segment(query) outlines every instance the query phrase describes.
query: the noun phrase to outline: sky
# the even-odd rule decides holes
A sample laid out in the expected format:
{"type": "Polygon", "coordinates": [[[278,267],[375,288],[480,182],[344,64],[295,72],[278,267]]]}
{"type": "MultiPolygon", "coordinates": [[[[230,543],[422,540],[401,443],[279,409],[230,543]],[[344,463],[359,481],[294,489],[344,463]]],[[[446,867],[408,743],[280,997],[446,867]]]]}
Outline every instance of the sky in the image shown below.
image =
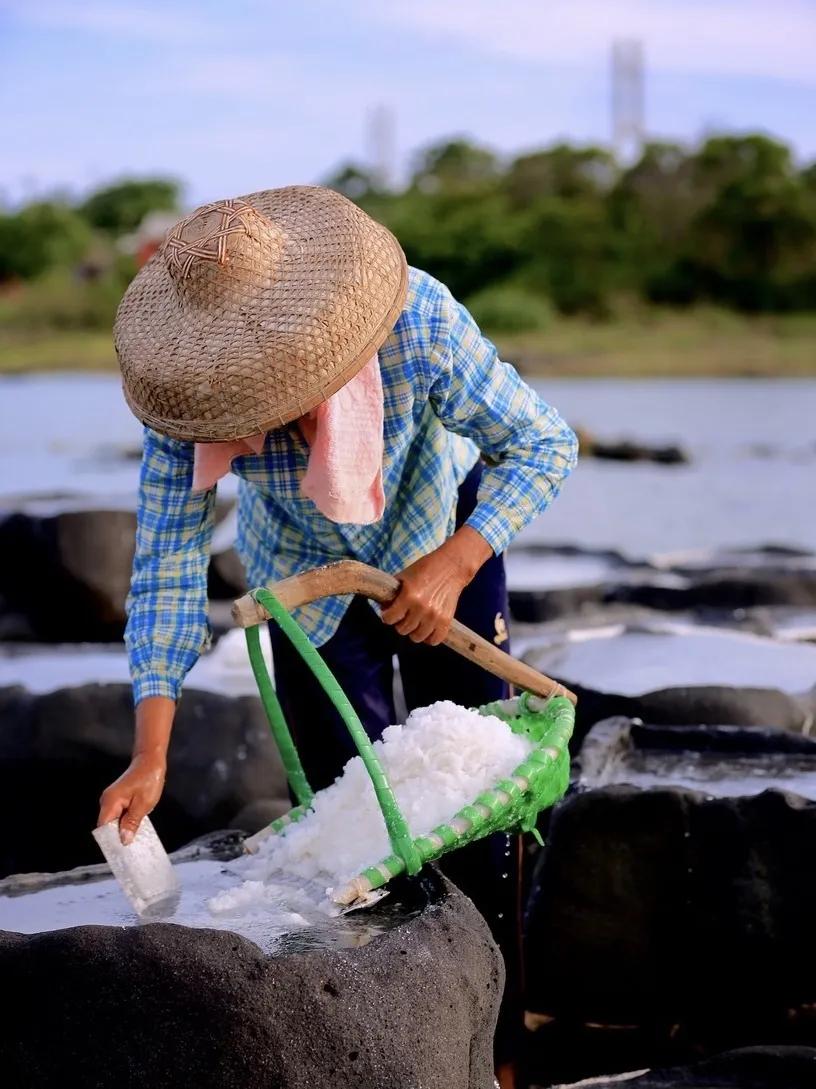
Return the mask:
{"type": "Polygon", "coordinates": [[[345,161],[370,162],[372,110],[383,109],[393,122],[393,146],[388,158],[396,181],[405,176],[416,150],[445,137],[467,136],[507,156],[560,140],[610,143],[610,50],[614,40],[636,38],[642,43],[645,67],[645,126],[649,137],[693,141],[712,131],[766,131],[789,142],[802,162],[816,157],[816,0],[328,0],[0,0],[0,197],[6,204],[59,190],[76,196],[121,176],[170,175],[182,180],[188,205],[284,184],[320,182],[345,161]]]}

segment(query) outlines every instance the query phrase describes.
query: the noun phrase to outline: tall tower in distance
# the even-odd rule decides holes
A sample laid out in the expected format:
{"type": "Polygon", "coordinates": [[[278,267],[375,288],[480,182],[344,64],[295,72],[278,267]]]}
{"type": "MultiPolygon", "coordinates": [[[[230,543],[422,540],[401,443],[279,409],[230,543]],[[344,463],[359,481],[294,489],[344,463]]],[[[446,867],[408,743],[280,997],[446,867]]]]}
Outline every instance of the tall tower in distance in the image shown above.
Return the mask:
{"type": "Polygon", "coordinates": [[[635,39],[622,39],[613,41],[611,55],[611,104],[613,145],[620,161],[633,162],[639,155],[644,140],[644,67],[642,41],[635,39]]]}
{"type": "Polygon", "coordinates": [[[369,111],[367,126],[367,157],[372,175],[378,188],[384,190],[390,188],[394,181],[395,139],[395,122],[393,110],[383,104],[379,104],[369,111]]]}

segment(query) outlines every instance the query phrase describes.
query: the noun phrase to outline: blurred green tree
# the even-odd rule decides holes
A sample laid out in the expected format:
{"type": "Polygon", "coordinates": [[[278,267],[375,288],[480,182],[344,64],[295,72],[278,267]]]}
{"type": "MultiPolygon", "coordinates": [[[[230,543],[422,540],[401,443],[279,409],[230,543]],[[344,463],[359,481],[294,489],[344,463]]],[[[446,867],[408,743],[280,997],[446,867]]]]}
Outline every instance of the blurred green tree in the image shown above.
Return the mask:
{"type": "Polygon", "coordinates": [[[93,235],[85,219],[67,205],[50,201],[40,201],[29,204],[14,214],[0,215],[0,281],[18,278],[29,279],[37,276],[51,267],[70,264],[79,260],[87,249],[93,235]]]}
{"type": "Polygon", "coordinates": [[[432,145],[418,155],[410,185],[426,194],[460,194],[488,189],[500,178],[499,161],[493,152],[462,139],[432,145]]]}
{"type": "Polygon", "coordinates": [[[375,174],[371,171],[353,162],[349,162],[343,165],[325,179],[324,185],[339,192],[355,202],[362,202],[376,194],[379,188],[375,174]]]}
{"type": "Polygon", "coordinates": [[[427,271],[448,285],[453,293],[461,298],[509,275],[518,267],[523,251],[523,233],[525,222],[512,214],[506,198],[501,194],[459,193],[443,192],[428,194],[415,189],[389,200],[365,205],[386,222],[400,240],[409,262],[427,271]]]}
{"type": "Polygon", "coordinates": [[[150,211],[177,211],[180,199],[180,184],[174,180],[161,178],[127,179],[98,190],[89,196],[79,209],[81,213],[94,228],[116,235],[134,231],[150,211]]]}
{"type": "Polygon", "coordinates": [[[613,156],[609,151],[598,147],[574,147],[562,143],[548,149],[521,156],[511,162],[503,180],[503,186],[515,205],[523,207],[540,198],[557,197],[568,199],[600,198],[612,185],[617,178],[618,168],[613,156]]]}
{"type": "MultiPolygon", "coordinates": [[[[410,262],[444,281],[459,298],[471,299],[485,321],[506,330],[545,329],[552,308],[602,318],[633,299],[674,304],[710,302],[738,309],[768,311],[815,309],[816,303],[816,164],[798,166],[788,146],[763,134],[721,134],[690,148],[671,142],[649,142],[635,164],[622,168],[606,148],[560,143],[503,161],[489,149],[462,138],[435,143],[418,154],[409,183],[399,191],[385,190],[374,172],[352,161],[341,165],[326,182],[388,225],[400,240],[410,262]]],[[[131,273],[130,262],[116,263],[116,239],[135,230],[149,212],[178,211],[179,185],[168,178],[129,179],[103,187],[77,207],[56,199],[0,214],[0,281],[30,280],[19,314],[21,323],[103,325],[108,322],[117,292],[131,273]]]]}
{"type": "Polygon", "coordinates": [[[702,297],[743,310],[785,310],[814,305],[808,299],[816,272],[816,193],[808,183],[807,174],[796,169],[789,147],[766,136],[753,134],[746,136],[713,136],[685,160],[681,168],[686,200],[675,193],[665,212],[683,225],[680,236],[662,239],[663,269],[645,280],[646,294],[656,301],[685,302],[702,297]]]}

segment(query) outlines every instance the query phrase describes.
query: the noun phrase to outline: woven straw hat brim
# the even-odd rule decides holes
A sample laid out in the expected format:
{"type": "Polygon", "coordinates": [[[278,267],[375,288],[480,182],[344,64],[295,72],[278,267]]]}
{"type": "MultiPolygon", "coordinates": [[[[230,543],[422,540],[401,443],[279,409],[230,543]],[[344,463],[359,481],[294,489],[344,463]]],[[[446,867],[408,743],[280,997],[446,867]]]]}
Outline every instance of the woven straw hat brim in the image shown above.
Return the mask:
{"type": "Polygon", "coordinates": [[[346,384],[384,343],[404,307],[408,275],[406,258],[393,235],[341,195],[318,186],[263,191],[200,209],[171,232],[163,249],[140,270],[125,294],[116,317],[115,338],[126,400],[134,413],[146,426],[177,439],[208,442],[232,440],[286,425],[317,406],[346,384]]]}

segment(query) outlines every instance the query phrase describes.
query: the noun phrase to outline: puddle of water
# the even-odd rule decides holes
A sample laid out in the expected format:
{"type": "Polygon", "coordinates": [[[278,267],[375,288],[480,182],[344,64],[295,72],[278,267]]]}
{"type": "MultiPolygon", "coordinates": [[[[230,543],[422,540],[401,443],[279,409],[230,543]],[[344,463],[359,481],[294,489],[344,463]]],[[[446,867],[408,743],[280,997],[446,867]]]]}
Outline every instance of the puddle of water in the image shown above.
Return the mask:
{"type": "Polygon", "coordinates": [[[267,954],[365,945],[377,935],[412,918],[417,912],[395,901],[369,910],[338,917],[328,914],[324,886],[282,874],[263,901],[254,900],[248,908],[214,915],[207,906],[208,899],[241,883],[243,875],[234,863],[203,858],[174,864],[182,886],[179,902],[140,918],[133,911],[112,877],[54,886],[18,895],[0,895],[0,930],[31,934],[83,925],[132,926],[164,921],[191,927],[224,930],[241,935],[259,946],[267,954]]]}
{"type": "MultiPolygon", "coordinates": [[[[18,684],[36,694],[89,684],[131,684],[126,654],[120,646],[104,644],[72,644],[60,646],[32,646],[21,644],[0,646],[0,688],[18,684]]],[[[185,687],[234,696],[257,695],[257,686],[251,670],[243,631],[235,629],[225,634],[210,651],[202,655],[188,675],[185,687]]],[[[261,635],[268,667],[272,668],[268,631],[262,626],[261,635]]]]}
{"type": "Polygon", "coordinates": [[[554,554],[536,553],[529,550],[510,550],[506,557],[507,582],[509,590],[530,591],[568,587],[589,586],[607,582],[619,569],[609,561],[597,556],[571,556],[554,554]]]}
{"type": "Polygon", "coordinates": [[[766,608],[765,612],[773,629],[773,634],[776,639],[792,642],[816,642],[816,609],[783,609],[775,610],[766,608]]]}
{"type": "Polygon", "coordinates": [[[655,625],[646,630],[630,629],[612,634],[588,632],[581,639],[529,651],[525,657],[536,667],[565,681],[599,691],[634,696],[667,688],[686,686],[713,686],[773,688],[798,695],[810,692],[816,680],[816,647],[803,643],[778,643],[766,638],[718,629],[655,625]]]}
{"type": "Polygon", "coordinates": [[[613,558],[595,554],[575,554],[541,551],[523,548],[511,548],[505,559],[508,587],[512,591],[538,591],[612,584],[656,585],[675,588],[686,585],[686,580],[670,572],[657,570],[649,566],[618,562],[613,558]]]}
{"type": "Polygon", "coordinates": [[[759,757],[733,757],[725,761],[720,753],[689,752],[667,753],[634,750],[609,762],[591,782],[580,780],[581,785],[595,787],[616,784],[625,784],[645,789],[675,786],[696,790],[715,797],[731,797],[756,795],[768,789],[780,789],[816,801],[816,758],[788,753],[763,754],[759,757]]]}

